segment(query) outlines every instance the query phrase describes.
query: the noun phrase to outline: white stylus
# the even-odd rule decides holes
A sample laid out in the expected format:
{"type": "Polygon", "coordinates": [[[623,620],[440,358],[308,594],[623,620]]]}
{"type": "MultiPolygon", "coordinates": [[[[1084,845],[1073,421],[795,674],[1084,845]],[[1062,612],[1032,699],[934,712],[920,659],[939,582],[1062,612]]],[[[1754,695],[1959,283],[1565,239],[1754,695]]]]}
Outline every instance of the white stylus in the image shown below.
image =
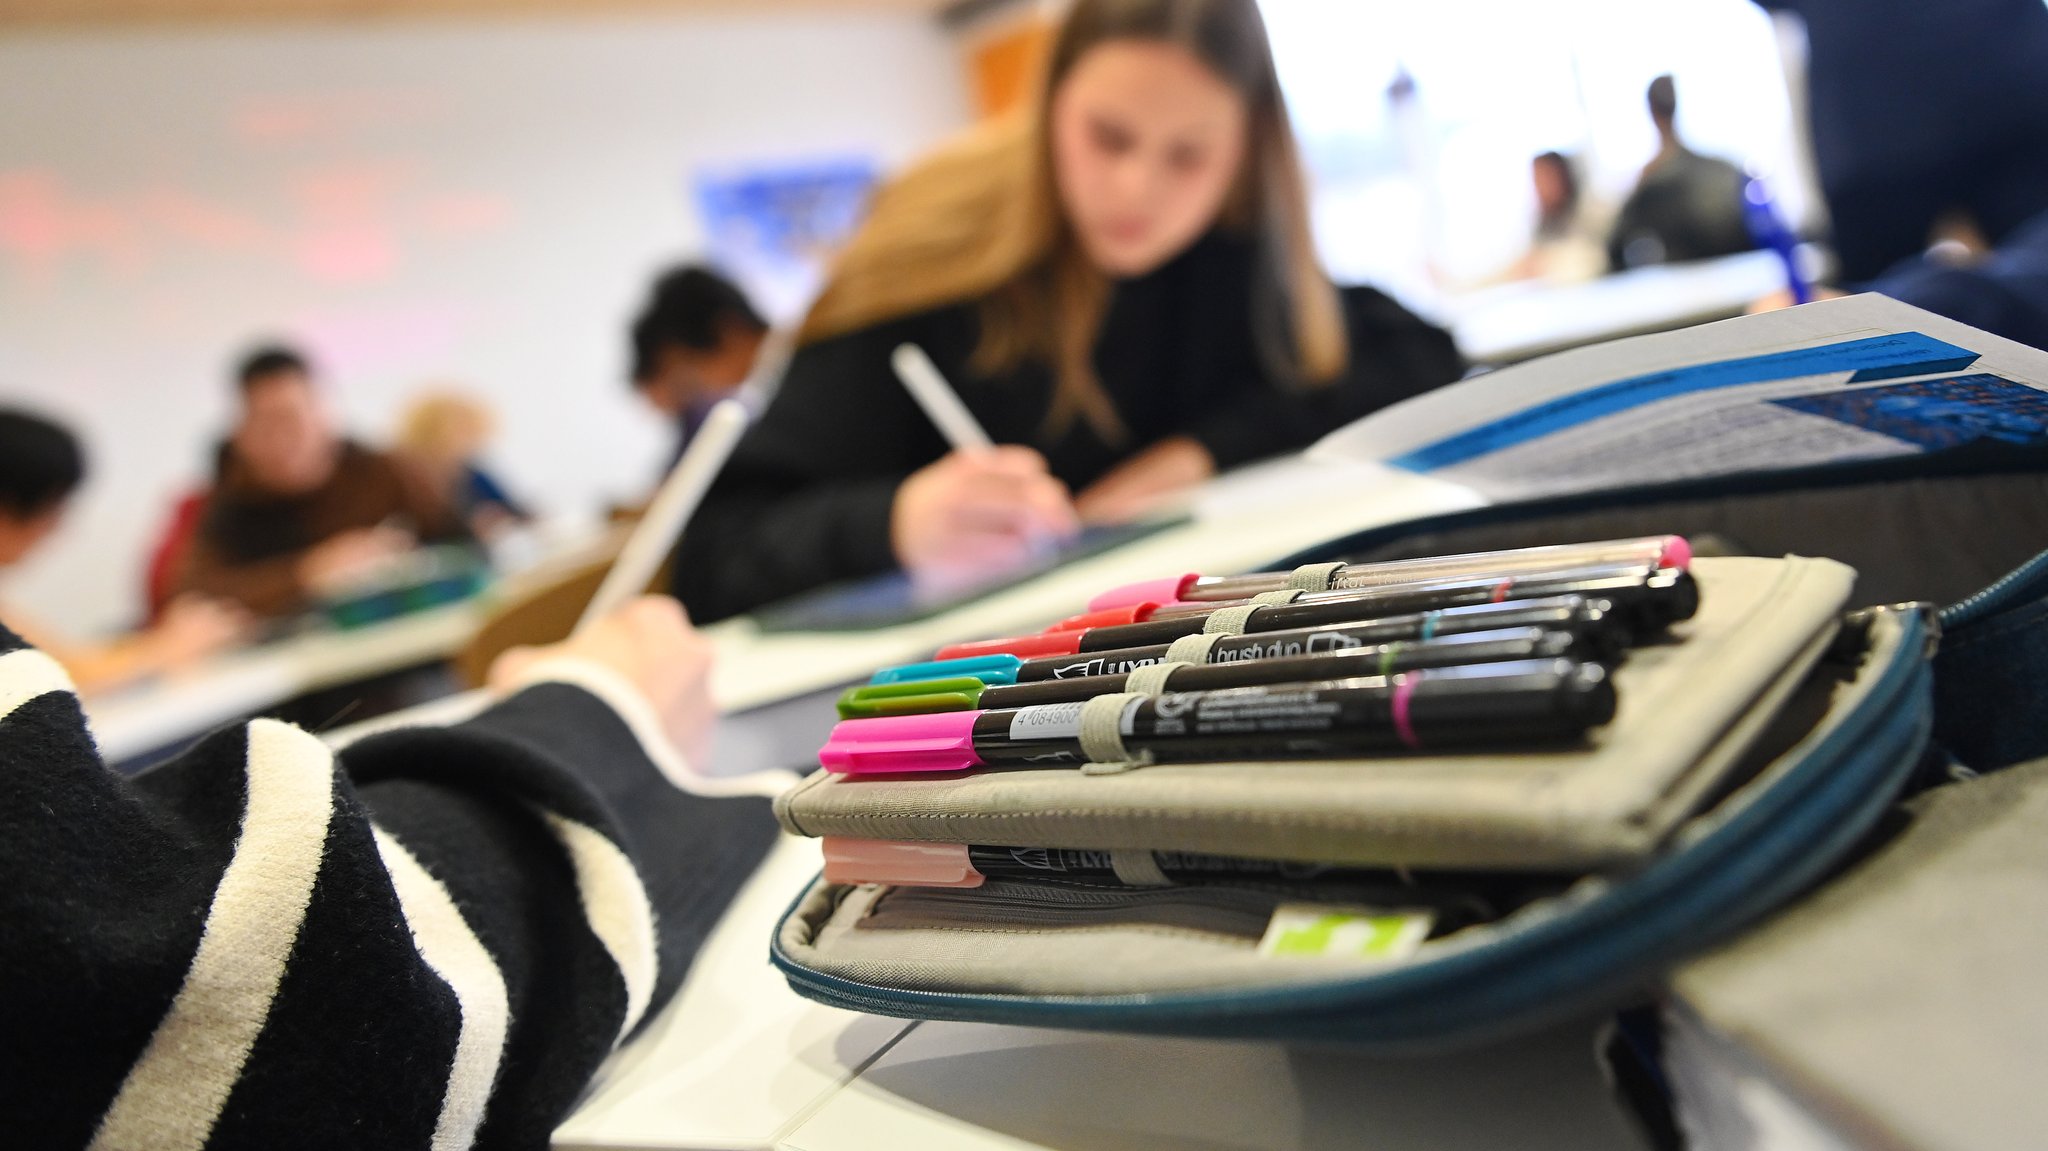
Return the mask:
{"type": "Polygon", "coordinates": [[[955,450],[984,451],[994,448],[994,443],[922,349],[914,343],[904,343],[895,348],[891,360],[896,375],[927,416],[955,450]]]}
{"type": "Polygon", "coordinates": [[[740,400],[728,398],[714,405],[654,497],[575,626],[578,633],[645,590],[740,439],[750,418],[746,407],[740,400]]]}

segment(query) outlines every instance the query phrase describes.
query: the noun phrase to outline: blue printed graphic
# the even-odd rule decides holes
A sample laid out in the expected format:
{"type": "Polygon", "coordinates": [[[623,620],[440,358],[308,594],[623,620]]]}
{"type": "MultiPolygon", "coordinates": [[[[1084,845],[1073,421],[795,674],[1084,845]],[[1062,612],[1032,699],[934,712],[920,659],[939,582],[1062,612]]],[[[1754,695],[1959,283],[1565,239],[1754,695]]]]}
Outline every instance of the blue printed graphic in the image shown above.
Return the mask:
{"type": "Polygon", "coordinates": [[[1453,466],[1572,427],[1658,401],[1723,388],[1851,371],[1851,383],[1961,370],[1976,362],[1979,354],[1912,331],[1778,353],[1696,365],[1624,379],[1538,405],[1502,419],[1416,449],[1391,461],[1396,466],[1421,473],[1453,466]]]}
{"type": "Polygon", "coordinates": [[[1875,432],[1934,452],[1987,438],[2020,445],[2048,442],[2048,393],[1992,375],[1980,373],[1962,377],[1775,400],[1777,406],[1817,415],[1875,432]]]}

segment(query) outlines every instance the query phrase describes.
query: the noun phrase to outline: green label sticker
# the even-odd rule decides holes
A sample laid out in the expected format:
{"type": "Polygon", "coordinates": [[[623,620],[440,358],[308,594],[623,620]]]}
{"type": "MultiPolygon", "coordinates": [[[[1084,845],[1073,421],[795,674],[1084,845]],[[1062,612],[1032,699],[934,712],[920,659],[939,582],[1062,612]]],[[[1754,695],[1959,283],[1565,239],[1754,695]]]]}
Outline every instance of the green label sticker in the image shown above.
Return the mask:
{"type": "Polygon", "coordinates": [[[1284,904],[1276,908],[1257,950],[1261,956],[1294,957],[1328,957],[1370,962],[1396,962],[1410,957],[1427,937],[1435,916],[1430,910],[1394,910],[1307,904],[1284,904]]]}

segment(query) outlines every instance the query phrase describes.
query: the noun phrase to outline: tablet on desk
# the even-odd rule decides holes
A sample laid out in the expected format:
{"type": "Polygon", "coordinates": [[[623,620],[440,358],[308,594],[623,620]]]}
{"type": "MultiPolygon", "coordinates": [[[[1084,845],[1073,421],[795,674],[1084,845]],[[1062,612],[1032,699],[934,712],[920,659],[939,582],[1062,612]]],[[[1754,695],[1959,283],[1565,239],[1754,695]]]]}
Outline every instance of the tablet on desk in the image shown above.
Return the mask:
{"type": "Polygon", "coordinates": [[[815,632],[876,630],[922,620],[978,600],[1078,560],[1097,555],[1185,522],[1185,518],[1089,528],[1039,562],[1008,571],[976,585],[938,589],[920,585],[901,571],[861,580],[832,584],[764,608],[752,617],[762,632],[815,632]]]}

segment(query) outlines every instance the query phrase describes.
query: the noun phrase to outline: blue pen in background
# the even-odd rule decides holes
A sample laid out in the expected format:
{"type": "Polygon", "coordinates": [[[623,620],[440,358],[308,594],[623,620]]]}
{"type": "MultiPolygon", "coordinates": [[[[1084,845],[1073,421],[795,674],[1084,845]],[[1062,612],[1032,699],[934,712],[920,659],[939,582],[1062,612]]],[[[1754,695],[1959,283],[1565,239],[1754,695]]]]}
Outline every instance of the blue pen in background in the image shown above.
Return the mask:
{"type": "Polygon", "coordinates": [[[1754,242],[1760,247],[1775,251],[1783,265],[1789,290],[1794,304],[1808,303],[1813,299],[1811,287],[1798,268],[1797,237],[1779,213],[1768,187],[1761,178],[1752,177],[1745,186],[1743,197],[1744,220],[1754,242]]]}

